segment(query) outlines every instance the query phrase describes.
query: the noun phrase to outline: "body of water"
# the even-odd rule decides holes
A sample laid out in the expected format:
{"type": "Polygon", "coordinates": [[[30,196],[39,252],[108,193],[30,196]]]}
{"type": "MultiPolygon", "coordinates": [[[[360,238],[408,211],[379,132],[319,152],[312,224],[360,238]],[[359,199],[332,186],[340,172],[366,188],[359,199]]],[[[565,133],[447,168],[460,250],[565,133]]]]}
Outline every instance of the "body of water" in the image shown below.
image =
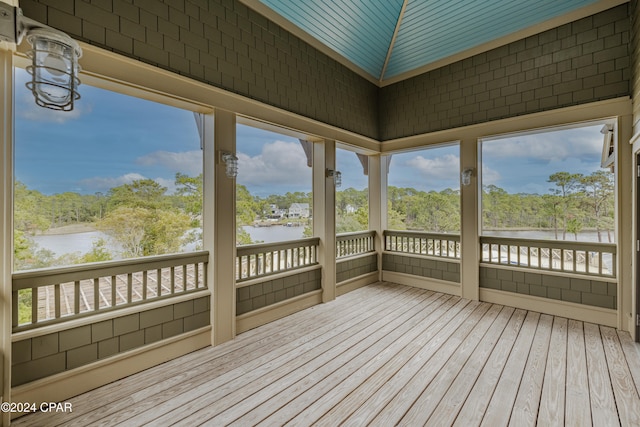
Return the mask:
{"type": "Polygon", "coordinates": [[[104,233],[100,231],[91,231],[89,232],[84,232],[64,234],[46,235],[37,235],[32,238],[40,248],[49,250],[58,256],[68,253],[80,252],[82,255],[92,250],[93,242],[101,238],[109,243],[109,237],[104,233]]]}
{"type": "Polygon", "coordinates": [[[243,226],[243,228],[251,237],[252,241],[268,243],[302,239],[305,227],[303,226],[290,227],[284,226],[257,227],[249,226],[243,226]]]}
{"type": "MultiPolygon", "coordinates": [[[[101,238],[110,243],[109,237],[104,233],[100,231],[90,231],[88,232],[83,232],[63,234],[41,235],[34,236],[33,239],[40,248],[52,251],[56,256],[60,256],[64,254],[78,252],[82,254],[89,252],[93,246],[93,242],[101,238]]],[[[253,241],[260,241],[266,243],[282,241],[295,240],[303,238],[304,226],[292,227],[280,226],[262,227],[244,226],[243,229],[249,233],[253,241]]],[[[187,247],[186,250],[192,250],[193,248],[187,247]]]]}
{"type": "MultiPolygon", "coordinates": [[[[44,235],[34,236],[33,239],[41,248],[50,250],[58,256],[68,253],[78,252],[82,254],[89,252],[92,248],[93,242],[101,238],[109,242],[108,236],[100,231],[83,232],[54,235],[44,235]]],[[[279,226],[263,227],[243,226],[244,230],[249,233],[253,241],[268,243],[282,241],[295,240],[303,238],[304,226],[294,227],[279,226]]],[[[501,237],[511,237],[529,239],[555,239],[555,231],[544,231],[528,230],[526,231],[495,231],[485,232],[483,235],[501,237]]],[[[578,241],[598,242],[598,237],[596,231],[578,232],[578,241]]],[[[603,243],[609,243],[607,232],[601,233],[603,243]]],[[[574,241],[575,236],[567,233],[567,241],[574,241]]]]}

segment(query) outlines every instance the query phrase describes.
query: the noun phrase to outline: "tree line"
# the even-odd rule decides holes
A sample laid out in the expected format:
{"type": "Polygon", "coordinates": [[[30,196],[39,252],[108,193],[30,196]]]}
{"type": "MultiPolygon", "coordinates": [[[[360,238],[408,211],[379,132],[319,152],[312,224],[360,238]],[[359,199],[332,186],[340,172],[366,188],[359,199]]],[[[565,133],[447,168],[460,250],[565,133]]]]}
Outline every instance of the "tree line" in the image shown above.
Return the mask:
{"type": "MultiPolygon", "coordinates": [[[[175,192],[169,193],[167,188],[150,179],[138,180],[112,188],[105,193],[83,194],[68,192],[47,196],[17,181],[15,185],[14,227],[15,231],[14,256],[16,269],[34,268],[109,260],[118,257],[126,258],[178,252],[187,243],[201,249],[201,231],[203,190],[202,175],[192,177],[178,173],[175,177],[175,192]],[[74,224],[88,224],[106,234],[111,241],[96,240],[90,252],[83,254],[65,254],[57,257],[50,251],[37,247],[32,237],[47,230],[74,224]]],[[[510,193],[494,185],[484,186],[482,193],[482,221],[484,230],[531,229],[554,230],[556,239],[576,238],[581,230],[596,230],[599,241],[611,241],[614,222],[614,175],[605,171],[597,171],[589,175],[560,172],[551,175],[547,181],[552,185],[548,194],[510,193]]],[[[389,186],[387,195],[388,205],[388,228],[398,230],[420,230],[444,233],[460,233],[460,195],[458,190],[427,191],[389,186]]],[[[294,203],[308,203],[312,210],[312,193],[290,192],[262,197],[254,195],[243,185],[237,184],[236,189],[237,244],[255,243],[243,227],[267,220],[272,208],[287,209],[294,203]]],[[[336,192],[336,233],[368,230],[368,190],[347,189],[336,192]]],[[[304,235],[311,236],[310,219],[285,220],[286,222],[299,221],[305,226],[304,235]]]]}
{"type": "Polygon", "coordinates": [[[69,192],[51,195],[45,195],[17,181],[14,187],[14,265],[17,270],[109,260],[118,257],[127,258],[177,252],[183,245],[202,240],[197,230],[201,228],[202,196],[202,176],[192,177],[178,173],[175,178],[176,191],[172,194],[167,193],[167,188],[150,179],[143,179],[112,188],[106,193],[97,193],[92,195],[69,192]],[[74,253],[57,256],[50,251],[41,248],[33,241],[33,236],[51,229],[75,224],[89,224],[96,229],[104,232],[112,242],[101,239],[95,241],[90,252],[83,254],[74,253]],[[114,247],[118,247],[118,254],[114,253],[114,247]]]}
{"type": "MultiPolygon", "coordinates": [[[[482,222],[484,230],[531,230],[540,229],[553,231],[556,240],[576,239],[581,231],[592,230],[596,232],[600,242],[612,242],[614,225],[614,174],[600,169],[588,175],[559,172],[550,175],[547,182],[551,185],[547,194],[510,193],[495,185],[484,186],[482,190],[482,222]]],[[[441,233],[460,233],[460,190],[425,191],[389,186],[387,191],[388,213],[387,220],[389,229],[400,230],[417,230],[441,233]]],[[[366,229],[366,216],[359,215],[366,207],[366,190],[348,189],[336,195],[337,232],[355,231],[366,229]],[[354,217],[359,219],[354,227],[354,217]]]]}

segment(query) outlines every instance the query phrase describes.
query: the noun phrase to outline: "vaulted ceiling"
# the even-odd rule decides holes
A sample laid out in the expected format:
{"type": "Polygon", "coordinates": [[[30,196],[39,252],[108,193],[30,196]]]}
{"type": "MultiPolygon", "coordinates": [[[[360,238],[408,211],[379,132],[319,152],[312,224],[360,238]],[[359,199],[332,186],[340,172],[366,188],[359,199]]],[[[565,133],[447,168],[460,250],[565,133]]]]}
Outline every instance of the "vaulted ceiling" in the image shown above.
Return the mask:
{"type": "Polygon", "coordinates": [[[484,48],[488,49],[543,30],[598,12],[625,2],[627,0],[242,0],[248,5],[331,55],[370,80],[382,86],[423,72],[447,61],[451,62],[484,48]]]}

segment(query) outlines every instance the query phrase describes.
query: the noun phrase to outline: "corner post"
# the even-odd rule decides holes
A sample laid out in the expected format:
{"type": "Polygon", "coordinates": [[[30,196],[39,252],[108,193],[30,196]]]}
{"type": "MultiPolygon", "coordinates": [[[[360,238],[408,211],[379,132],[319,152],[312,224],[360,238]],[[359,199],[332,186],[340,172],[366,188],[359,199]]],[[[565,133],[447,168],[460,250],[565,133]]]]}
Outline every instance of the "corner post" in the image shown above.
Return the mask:
{"type": "Polygon", "coordinates": [[[234,113],[222,110],[216,110],[214,117],[214,143],[215,151],[206,156],[214,156],[215,186],[214,200],[213,263],[212,328],[213,333],[212,342],[214,346],[233,339],[236,334],[236,302],[235,279],[236,249],[236,225],[235,178],[226,177],[225,165],[220,159],[220,152],[236,153],[236,118],[234,113]]]}
{"type": "Polygon", "coordinates": [[[314,143],[313,158],[313,224],[314,236],[320,237],[319,261],[323,268],[322,285],[322,302],[328,302],[336,299],[336,244],[335,221],[335,187],[333,178],[326,175],[327,170],[336,170],[336,159],[335,155],[336,147],[334,140],[325,140],[314,143]]]}
{"type": "Polygon", "coordinates": [[[460,173],[469,168],[473,168],[470,185],[461,185],[461,198],[460,202],[461,224],[460,242],[461,246],[461,262],[460,266],[461,296],[466,299],[479,300],[479,263],[480,257],[479,250],[479,217],[480,171],[481,166],[478,157],[478,142],[474,139],[460,140],[460,173]]]}
{"type": "MultiPolygon", "coordinates": [[[[3,94],[0,106],[0,145],[2,152],[0,163],[1,178],[0,197],[2,224],[0,231],[0,369],[1,398],[3,402],[11,401],[11,346],[12,324],[12,273],[13,209],[13,53],[9,50],[4,50],[0,45],[0,87],[3,94]]],[[[0,426],[9,426],[11,413],[5,412],[0,414],[0,426]]]]}
{"type": "Polygon", "coordinates": [[[369,155],[369,181],[368,185],[369,191],[369,229],[376,232],[375,239],[375,248],[377,253],[378,271],[378,280],[382,281],[382,260],[384,248],[384,238],[383,233],[387,226],[387,179],[388,175],[387,156],[377,155],[369,155]]]}
{"type": "Polygon", "coordinates": [[[626,178],[634,176],[633,169],[634,158],[632,145],[628,142],[632,139],[633,116],[629,115],[618,116],[617,132],[615,168],[616,178],[616,225],[616,236],[618,236],[617,249],[617,263],[616,267],[618,287],[617,295],[618,329],[629,331],[635,340],[635,328],[634,306],[635,284],[632,280],[634,276],[633,271],[634,262],[633,257],[636,252],[633,230],[634,219],[633,214],[633,190],[635,178],[626,178]]]}

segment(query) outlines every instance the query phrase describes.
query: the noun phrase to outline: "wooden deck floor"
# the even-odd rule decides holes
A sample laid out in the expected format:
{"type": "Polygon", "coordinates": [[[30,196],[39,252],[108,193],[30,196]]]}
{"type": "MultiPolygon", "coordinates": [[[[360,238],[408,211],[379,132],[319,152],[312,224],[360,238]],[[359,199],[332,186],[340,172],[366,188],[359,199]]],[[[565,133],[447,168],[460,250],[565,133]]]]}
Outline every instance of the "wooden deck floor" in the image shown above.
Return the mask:
{"type": "Polygon", "coordinates": [[[397,425],[486,426],[567,425],[577,426],[640,425],[640,347],[632,342],[629,335],[607,327],[502,306],[476,302],[404,286],[379,283],[349,293],[328,304],[320,305],[245,333],[233,341],[217,347],[204,349],[71,399],[74,411],[69,414],[35,414],[15,420],[15,426],[98,425],[210,425],[387,426],[397,425]]]}

